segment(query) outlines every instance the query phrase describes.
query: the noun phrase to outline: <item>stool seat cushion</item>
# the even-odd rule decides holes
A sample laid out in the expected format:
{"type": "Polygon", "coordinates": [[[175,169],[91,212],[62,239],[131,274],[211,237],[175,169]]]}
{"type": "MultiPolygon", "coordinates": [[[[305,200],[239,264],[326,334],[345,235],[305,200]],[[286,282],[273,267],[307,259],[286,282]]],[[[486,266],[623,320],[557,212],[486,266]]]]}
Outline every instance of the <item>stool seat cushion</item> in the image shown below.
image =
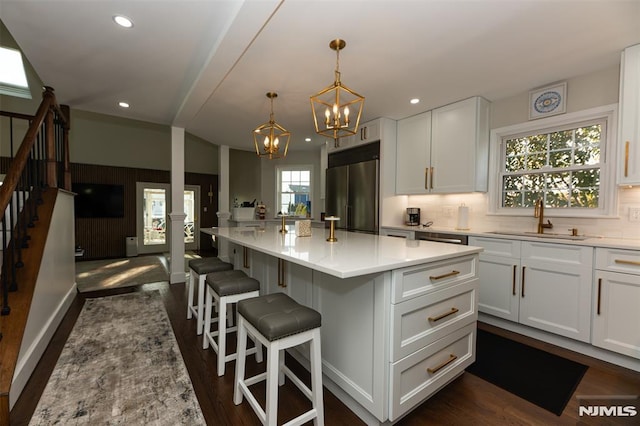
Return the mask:
{"type": "Polygon", "coordinates": [[[207,280],[207,284],[220,296],[226,296],[251,292],[255,291],[259,291],[260,287],[259,281],[253,278],[245,276],[246,277],[217,279],[207,280]]]}
{"type": "Polygon", "coordinates": [[[200,258],[198,259],[191,259],[189,262],[189,268],[193,270],[196,274],[200,275],[204,275],[209,273],[229,270],[233,269],[233,265],[230,263],[224,262],[217,258],[200,258]]]}
{"type": "Polygon", "coordinates": [[[237,305],[238,313],[241,315],[261,333],[267,340],[272,341],[276,340],[305,331],[320,327],[321,325],[321,314],[312,309],[299,304],[290,297],[282,293],[276,293],[238,301],[237,305]]]}
{"type": "Polygon", "coordinates": [[[239,270],[235,270],[227,270],[216,272],[208,273],[206,276],[205,281],[208,285],[212,286],[216,281],[232,279],[238,279],[248,277],[245,272],[239,270]]]}

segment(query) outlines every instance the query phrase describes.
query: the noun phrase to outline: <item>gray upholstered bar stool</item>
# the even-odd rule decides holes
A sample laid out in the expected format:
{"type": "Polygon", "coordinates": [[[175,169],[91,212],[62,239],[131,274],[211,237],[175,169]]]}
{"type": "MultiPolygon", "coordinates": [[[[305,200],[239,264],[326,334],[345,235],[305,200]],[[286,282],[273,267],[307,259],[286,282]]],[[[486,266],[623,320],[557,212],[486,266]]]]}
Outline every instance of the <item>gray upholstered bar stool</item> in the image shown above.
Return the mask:
{"type": "Polygon", "coordinates": [[[197,335],[202,334],[203,329],[204,307],[205,277],[209,273],[232,270],[234,265],[224,262],[217,258],[200,258],[189,260],[189,265],[190,273],[188,285],[188,296],[187,319],[191,319],[194,314],[197,316],[197,335]],[[197,289],[197,302],[194,302],[195,283],[197,279],[198,284],[197,289]]]}
{"type": "MultiPolygon", "coordinates": [[[[211,345],[217,354],[217,376],[224,376],[226,362],[236,359],[236,353],[226,354],[226,334],[236,330],[231,321],[228,328],[225,320],[231,313],[231,305],[242,300],[259,296],[260,282],[248,276],[238,269],[207,274],[206,281],[203,349],[207,349],[211,345]],[[218,308],[218,318],[212,318],[214,302],[218,308]],[[217,331],[211,331],[211,325],[215,322],[219,323],[217,331]]],[[[256,353],[256,362],[262,362],[262,347],[254,340],[255,346],[249,350],[247,354],[256,353]]]]}
{"type": "Polygon", "coordinates": [[[310,410],[287,422],[285,426],[300,425],[313,419],[315,425],[323,425],[324,422],[320,336],[321,316],[317,311],[299,304],[283,293],[276,293],[238,302],[238,324],[237,355],[234,392],[234,403],[239,406],[244,395],[263,425],[273,426],[277,425],[278,385],[284,384],[284,375],[290,378],[295,385],[311,400],[313,406],[310,410]],[[311,391],[284,363],[284,350],[304,343],[310,342],[311,391]],[[245,379],[245,366],[247,333],[255,337],[267,350],[267,361],[266,372],[250,378],[245,379]],[[249,386],[266,379],[266,405],[264,411],[250,390],[249,386]]]}

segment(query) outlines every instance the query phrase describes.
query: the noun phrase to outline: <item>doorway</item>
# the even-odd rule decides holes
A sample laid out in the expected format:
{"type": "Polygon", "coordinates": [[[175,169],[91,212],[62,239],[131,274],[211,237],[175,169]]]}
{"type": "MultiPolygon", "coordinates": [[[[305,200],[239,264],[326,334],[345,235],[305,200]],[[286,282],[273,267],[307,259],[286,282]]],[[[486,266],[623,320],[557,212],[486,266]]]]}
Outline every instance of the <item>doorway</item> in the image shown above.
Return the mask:
{"type": "MultiPolygon", "coordinates": [[[[171,188],[170,184],[144,182],[136,182],[137,235],[143,235],[138,240],[138,252],[142,254],[157,253],[165,253],[170,251],[170,222],[169,218],[171,193],[171,188]]],[[[184,234],[185,250],[198,250],[199,244],[200,223],[198,214],[200,207],[200,187],[196,185],[185,185],[184,194],[184,211],[186,215],[184,222],[184,234]]]]}

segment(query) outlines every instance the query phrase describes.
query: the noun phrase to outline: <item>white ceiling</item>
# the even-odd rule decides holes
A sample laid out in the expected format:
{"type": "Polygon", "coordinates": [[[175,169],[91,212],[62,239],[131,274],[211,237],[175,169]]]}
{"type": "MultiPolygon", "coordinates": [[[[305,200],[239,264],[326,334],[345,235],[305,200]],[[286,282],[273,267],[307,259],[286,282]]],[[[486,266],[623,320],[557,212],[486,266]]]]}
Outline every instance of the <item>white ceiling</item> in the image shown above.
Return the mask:
{"type": "Polygon", "coordinates": [[[622,48],[640,42],[640,0],[581,0],[242,0],[0,0],[0,16],[45,84],[55,88],[58,102],[77,109],[176,126],[213,143],[252,151],[252,129],[269,120],[268,90],[279,93],[274,105],[276,121],[292,132],[291,150],[318,148],[325,139],[314,134],[309,96],[332,83],[337,55],[327,46],[333,38],[344,38],[348,44],[339,56],[343,83],[366,97],[362,122],[382,116],[398,119],[477,94],[493,101],[561,80],[617,65],[622,48]],[[119,28],[111,19],[114,14],[125,14],[135,22],[132,29],[119,28]],[[121,99],[132,104],[127,111],[116,106],[121,99]],[[413,96],[422,99],[418,105],[408,104],[413,96]]]}

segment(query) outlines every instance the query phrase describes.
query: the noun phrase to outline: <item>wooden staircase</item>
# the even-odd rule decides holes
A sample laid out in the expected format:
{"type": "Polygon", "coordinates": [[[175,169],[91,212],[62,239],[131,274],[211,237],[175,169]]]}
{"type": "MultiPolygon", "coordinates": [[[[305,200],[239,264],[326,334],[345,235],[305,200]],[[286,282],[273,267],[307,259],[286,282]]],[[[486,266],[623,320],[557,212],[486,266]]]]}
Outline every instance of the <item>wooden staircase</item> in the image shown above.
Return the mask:
{"type": "MultiPolygon", "coordinates": [[[[28,120],[29,126],[14,156],[2,162],[9,165],[1,171],[7,175],[0,187],[0,212],[5,212],[0,219],[0,237],[2,253],[2,266],[0,276],[1,313],[0,318],[0,426],[8,426],[10,409],[9,395],[38,275],[59,187],[70,191],[71,185],[68,150],[69,120],[69,109],[58,105],[52,88],[45,87],[41,104],[34,116],[0,111],[0,115],[9,121],[10,133],[13,139],[14,120],[28,120]]],[[[12,139],[11,152],[15,152],[12,139]]]]}

